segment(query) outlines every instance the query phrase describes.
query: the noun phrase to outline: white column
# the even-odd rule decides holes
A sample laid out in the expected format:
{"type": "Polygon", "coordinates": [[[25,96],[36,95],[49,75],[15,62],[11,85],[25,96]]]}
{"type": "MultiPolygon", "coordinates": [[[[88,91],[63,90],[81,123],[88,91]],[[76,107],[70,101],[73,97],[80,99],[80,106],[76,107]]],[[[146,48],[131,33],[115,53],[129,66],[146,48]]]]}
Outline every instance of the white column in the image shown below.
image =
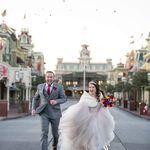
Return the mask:
{"type": "Polygon", "coordinates": [[[26,99],[24,100],[29,100],[28,97],[28,87],[26,85],[26,99]]]}
{"type": "Polygon", "coordinates": [[[31,87],[28,88],[29,92],[28,98],[29,102],[29,110],[31,110],[31,87]]]}
{"type": "MultiPolygon", "coordinates": [[[[1,82],[0,84],[0,90],[1,92],[1,82]]],[[[1,97],[1,93],[0,92],[0,97],[1,97]]]]}
{"type": "Polygon", "coordinates": [[[0,50],[0,61],[1,63],[3,59],[2,54],[2,50],[0,50]]]}

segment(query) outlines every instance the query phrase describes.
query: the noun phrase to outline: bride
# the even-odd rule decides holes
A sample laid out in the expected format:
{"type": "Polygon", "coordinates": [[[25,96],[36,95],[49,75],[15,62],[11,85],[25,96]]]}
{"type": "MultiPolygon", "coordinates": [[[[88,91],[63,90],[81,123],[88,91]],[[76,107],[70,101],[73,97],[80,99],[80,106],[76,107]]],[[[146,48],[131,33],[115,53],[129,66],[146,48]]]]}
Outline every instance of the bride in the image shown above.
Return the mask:
{"type": "Polygon", "coordinates": [[[110,143],[114,138],[114,132],[115,123],[113,117],[110,113],[108,109],[99,103],[100,97],[101,91],[100,93],[99,87],[97,83],[93,81],[89,81],[89,94],[85,91],[81,97],[79,102],[76,104],[69,107],[63,114],[60,121],[59,130],[59,137],[58,150],[101,150],[105,145],[109,145],[110,143]]]}

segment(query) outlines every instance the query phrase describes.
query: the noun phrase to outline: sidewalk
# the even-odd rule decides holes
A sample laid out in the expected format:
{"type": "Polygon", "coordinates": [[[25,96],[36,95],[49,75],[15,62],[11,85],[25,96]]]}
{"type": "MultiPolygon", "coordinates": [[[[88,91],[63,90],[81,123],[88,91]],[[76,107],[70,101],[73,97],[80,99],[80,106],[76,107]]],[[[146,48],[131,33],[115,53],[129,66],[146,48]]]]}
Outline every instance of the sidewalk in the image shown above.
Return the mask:
{"type": "MultiPolygon", "coordinates": [[[[15,119],[28,116],[32,114],[30,112],[28,113],[22,113],[12,112],[8,112],[8,113],[7,117],[3,116],[5,117],[0,117],[0,121],[3,120],[15,119]]],[[[139,115],[141,114],[137,111],[130,111],[129,109],[125,108],[124,108],[121,106],[117,106],[117,108],[118,108],[133,114],[134,115],[145,119],[150,120],[150,116],[146,115],[139,115]]],[[[78,102],[77,100],[73,99],[69,99],[67,102],[61,105],[62,111],[69,107],[69,106],[74,104],[78,102]]]]}
{"type": "Polygon", "coordinates": [[[0,117],[0,121],[3,120],[8,120],[20,118],[25,117],[30,115],[32,113],[22,113],[12,112],[12,111],[7,113],[9,114],[6,116],[4,116],[0,117]]]}
{"type": "Polygon", "coordinates": [[[131,111],[127,108],[123,108],[123,106],[117,106],[117,108],[121,109],[130,113],[134,115],[145,119],[150,120],[150,115],[140,115],[140,112],[136,111],[131,111]]]}

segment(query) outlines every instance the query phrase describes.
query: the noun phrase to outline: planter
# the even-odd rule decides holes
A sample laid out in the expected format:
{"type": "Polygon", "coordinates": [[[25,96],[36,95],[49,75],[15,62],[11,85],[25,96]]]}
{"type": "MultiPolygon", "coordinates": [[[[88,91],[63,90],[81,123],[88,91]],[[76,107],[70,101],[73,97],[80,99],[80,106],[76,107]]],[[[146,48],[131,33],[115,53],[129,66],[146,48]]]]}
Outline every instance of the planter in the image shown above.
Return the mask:
{"type": "Polygon", "coordinates": [[[132,111],[136,111],[136,102],[132,100],[130,101],[129,102],[129,110],[132,111]]]}
{"type": "Polygon", "coordinates": [[[0,100],[0,116],[7,116],[8,115],[7,106],[7,100],[0,100]]]}

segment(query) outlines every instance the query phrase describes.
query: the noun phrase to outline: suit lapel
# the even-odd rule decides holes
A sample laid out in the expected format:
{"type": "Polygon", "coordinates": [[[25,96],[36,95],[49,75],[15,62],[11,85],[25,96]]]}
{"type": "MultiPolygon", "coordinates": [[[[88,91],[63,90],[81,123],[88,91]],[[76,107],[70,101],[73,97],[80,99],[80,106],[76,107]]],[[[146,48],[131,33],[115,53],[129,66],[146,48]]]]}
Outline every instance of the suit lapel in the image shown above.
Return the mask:
{"type": "Polygon", "coordinates": [[[57,90],[57,84],[55,83],[53,83],[50,94],[51,97],[56,90],[57,90]]]}
{"type": "Polygon", "coordinates": [[[56,92],[57,88],[58,88],[56,83],[53,83],[53,84],[50,91],[50,95],[48,95],[46,89],[45,90],[46,83],[44,83],[41,88],[42,92],[43,90],[43,94],[46,98],[50,99],[55,92],[56,92]]]}
{"type": "Polygon", "coordinates": [[[46,88],[45,90],[46,83],[44,83],[42,87],[43,95],[47,97],[49,96],[47,93],[46,88]]]}

